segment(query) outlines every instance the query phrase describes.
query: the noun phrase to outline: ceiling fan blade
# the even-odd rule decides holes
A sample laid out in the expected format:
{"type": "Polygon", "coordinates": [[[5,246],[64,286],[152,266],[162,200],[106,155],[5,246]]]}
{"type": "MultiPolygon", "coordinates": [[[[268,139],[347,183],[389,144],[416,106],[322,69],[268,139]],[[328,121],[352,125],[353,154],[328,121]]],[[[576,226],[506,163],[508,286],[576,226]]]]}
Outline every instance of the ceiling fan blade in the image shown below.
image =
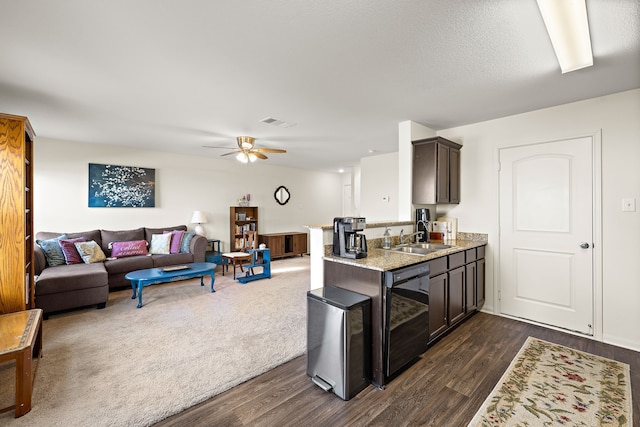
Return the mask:
{"type": "Polygon", "coordinates": [[[227,153],[221,154],[221,156],[225,156],[232,155],[242,152],[242,150],[235,150],[227,153]]]}
{"type": "Polygon", "coordinates": [[[252,151],[257,152],[276,153],[286,153],[287,151],[283,149],[279,149],[263,148],[257,148],[252,151]]]}
{"type": "Polygon", "coordinates": [[[257,157],[264,160],[269,158],[265,155],[261,153],[256,150],[252,150],[251,152],[257,157]]]}
{"type": "Polygon", "coordinates": [[[208,145],[204,145],[201,147],[206,148],[220,149],[224,149],[228,150],[233,149],[233,147],[225,146],[227,147],[214,146],[208,145]]]}

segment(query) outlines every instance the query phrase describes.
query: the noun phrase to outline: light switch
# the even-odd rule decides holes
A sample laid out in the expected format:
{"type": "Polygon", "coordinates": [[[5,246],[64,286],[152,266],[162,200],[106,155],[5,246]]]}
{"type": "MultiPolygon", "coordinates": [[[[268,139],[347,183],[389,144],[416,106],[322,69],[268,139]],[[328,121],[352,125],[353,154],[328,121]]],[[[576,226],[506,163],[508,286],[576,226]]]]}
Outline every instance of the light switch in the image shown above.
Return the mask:
{"type": "Polygon", "coordinates": [[[636,210],[636,199],[634,198],[624,198],[622,201],[622,211],[627,212],[635,212],[636,210]]]}

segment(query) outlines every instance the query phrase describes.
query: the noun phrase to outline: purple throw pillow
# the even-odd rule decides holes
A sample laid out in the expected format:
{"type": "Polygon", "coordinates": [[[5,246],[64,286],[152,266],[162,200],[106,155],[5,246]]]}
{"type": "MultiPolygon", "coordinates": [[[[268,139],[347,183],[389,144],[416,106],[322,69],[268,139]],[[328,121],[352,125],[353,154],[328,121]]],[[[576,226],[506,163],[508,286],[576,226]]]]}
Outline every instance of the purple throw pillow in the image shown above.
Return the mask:
{"type": "Polygon", "coordinates": [[[185,232],[186,231],[179,230],[175,230],[173,231],[166,231],[163,233],[170,233],[172,234],[170,244],[170,252],[171,254],[178,253],[180,252],[181,244],[183,236],[185,232]]]}
{"type": "Polygon", "coordinates": [[[65,258],[66,265],[76,264],[80,264],[84,263],[75,245],[76,242],[85,242],[85,238],[79,237],[81,238],[67,239],[63,239],[59,240],[59,243],[65,258]]]}
{"type": "Polygon", "coordinates": [[[111,251],[111,256],[114,258],[121,258],[133,256],[144,255],[148,254],[147,248],[147,244],[146,240],[137,240],[135,241],[113,242],[110,243],[111,251]]]}

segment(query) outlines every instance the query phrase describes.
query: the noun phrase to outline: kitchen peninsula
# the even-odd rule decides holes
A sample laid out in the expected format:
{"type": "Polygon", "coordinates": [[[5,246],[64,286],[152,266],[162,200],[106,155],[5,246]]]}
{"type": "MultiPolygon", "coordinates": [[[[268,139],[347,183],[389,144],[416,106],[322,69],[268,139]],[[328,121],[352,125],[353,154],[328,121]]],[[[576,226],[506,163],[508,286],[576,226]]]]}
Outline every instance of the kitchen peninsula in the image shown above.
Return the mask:
{"type": "Polygon", "coordinates": [[[338,287],[371,297],[371,382],[378,387],[383,387],[408,361],[397,359],[406,353],[419,355],[440,337],[455,327],[462,321],[481,309],[484,302],[484,261],[487,236],[483,234],[458,233],[456,241],[445,242],[452,247],[434,251],[425,255],[413,254],[381,249],[380,239],[368,239],[369,248],[367,257],[362,259],[348,259],[332,255],[330,251],[326,251],[323,259],[324,285],[338,287]],[[412,299],[411,294],[420,294],[422,300],[412,299]]]}

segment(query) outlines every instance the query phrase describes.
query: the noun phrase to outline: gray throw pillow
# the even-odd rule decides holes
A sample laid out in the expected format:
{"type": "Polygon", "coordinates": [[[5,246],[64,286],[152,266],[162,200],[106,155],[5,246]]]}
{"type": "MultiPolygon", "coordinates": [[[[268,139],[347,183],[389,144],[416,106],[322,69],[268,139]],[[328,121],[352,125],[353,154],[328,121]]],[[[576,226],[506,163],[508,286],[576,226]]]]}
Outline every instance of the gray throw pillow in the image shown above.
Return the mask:
{"type": "Polygon", "coordinates": [[[66,234],[63,234],[55,238],[44,240],[36,240],[36,242],[40,247],[43,251],[48,265],[51,266],[63,265],[67,263],[66,262],[62,249],[59,243],[59,240],[68,238],[66,234]]]}
{"type": "Polygon", "coordinates": [[[181,253],[189,253],[190,251],[190,243],[195,234],[195,231],[191,230],[193,231],[189,231],[184,234],[182,240],[180,250],[181,253]]]}

